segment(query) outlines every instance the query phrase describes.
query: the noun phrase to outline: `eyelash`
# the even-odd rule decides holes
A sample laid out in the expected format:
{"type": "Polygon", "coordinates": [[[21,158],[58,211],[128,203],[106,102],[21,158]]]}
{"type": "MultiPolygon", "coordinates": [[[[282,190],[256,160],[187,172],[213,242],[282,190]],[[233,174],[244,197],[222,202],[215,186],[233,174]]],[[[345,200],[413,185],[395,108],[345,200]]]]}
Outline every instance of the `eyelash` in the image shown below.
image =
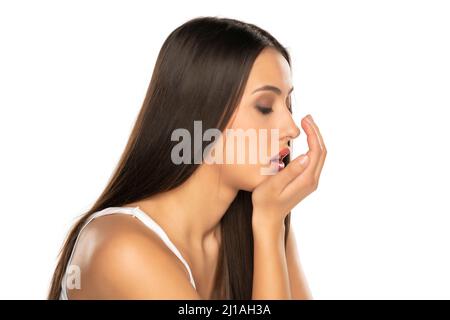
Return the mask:
{"type": "Polygon", "coordinates": [[[256,107],[259,111],[260,112],[264,115],[270,114],[274,110],[270,107],[266,107],[258,105],[256,107]]]}

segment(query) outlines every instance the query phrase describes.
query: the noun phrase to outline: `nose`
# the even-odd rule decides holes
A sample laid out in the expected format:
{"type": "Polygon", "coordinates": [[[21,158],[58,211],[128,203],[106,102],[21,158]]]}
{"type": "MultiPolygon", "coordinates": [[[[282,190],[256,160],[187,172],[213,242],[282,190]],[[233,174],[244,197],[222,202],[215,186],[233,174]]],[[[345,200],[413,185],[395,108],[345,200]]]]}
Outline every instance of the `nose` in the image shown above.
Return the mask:
{"type": "Polygon", "coordinates": [[[300,134],[300,129],[295,123],[293,119],[291,114],[286,118],[288,118],[285,122],[283,128],[283,133],[284,133],[281,138],[284,140],[285,139],[288,141],[297,138],[300,134]]]}

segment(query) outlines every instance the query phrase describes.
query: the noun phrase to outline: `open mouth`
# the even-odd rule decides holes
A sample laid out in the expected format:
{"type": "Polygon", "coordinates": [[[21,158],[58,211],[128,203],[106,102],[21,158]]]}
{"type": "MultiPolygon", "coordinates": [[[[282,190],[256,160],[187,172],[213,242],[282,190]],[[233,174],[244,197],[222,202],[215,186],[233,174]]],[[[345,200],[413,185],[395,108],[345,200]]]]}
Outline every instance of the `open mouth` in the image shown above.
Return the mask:
{"type": "Polygon", "coordinates": [[[281,149],[278,154],[277,154],[270,159],[271,163],[273,163],[278,166],[278,170],[280,171],[281,170],[285,167],[285,163],[283,161],[284,158],[289,155],[290,151],[291,150],[287,147],[286,147],[282,149],[281,149]]]}

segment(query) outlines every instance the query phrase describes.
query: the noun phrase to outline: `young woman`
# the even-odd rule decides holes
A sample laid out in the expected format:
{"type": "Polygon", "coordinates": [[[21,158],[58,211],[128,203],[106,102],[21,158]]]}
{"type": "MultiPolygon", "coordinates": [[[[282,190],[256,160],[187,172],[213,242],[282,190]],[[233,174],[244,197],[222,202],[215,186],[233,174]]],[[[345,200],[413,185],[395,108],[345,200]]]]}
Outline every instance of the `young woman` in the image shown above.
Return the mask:
{"type": "MultiPolygon", "coordinates": [[[[309,194],[316,190],[326,155],[326,149],[318,127],[310,115],[302,119],[301,126],[307,135],[309,152],[291,161],[289,153],[293,140],[300,135],[300,128],[293,122],[291,106],[292,82],[289,53],[270,33],[254,25],[231,19],[212,17],[201,17],[186,22],[171,33],[161,48],[144,102],[120,161],[106,188],[89,211],[82,216],[70,232],[62,249],[51,284],[49,299],[307,299],[312,297],[302,270],[293,233],[289,226],[290,210],[309,194]],[[201,121],[202,129],[235,130],[277,130],[276,154],[267,161],[252,163],[247,156],[244,163],[194,162],[194,155],[205,152],[212,141],[194,142],[193,153],[182,151],[183,158],[193,161],[179,163],[173,159],[179,141],[174,141],[174,132],[179,129],[195,136],[195,121],[201,121]],[[262,168],[276,169],[275,174],[262,174],[262,168]]],[[[228,155],[236,150],[227,144],[214,152],[228,155]]],[[[272,139],[257,136],[257,142],[267,141],[267,148],[275,145],[272,139]]]]}

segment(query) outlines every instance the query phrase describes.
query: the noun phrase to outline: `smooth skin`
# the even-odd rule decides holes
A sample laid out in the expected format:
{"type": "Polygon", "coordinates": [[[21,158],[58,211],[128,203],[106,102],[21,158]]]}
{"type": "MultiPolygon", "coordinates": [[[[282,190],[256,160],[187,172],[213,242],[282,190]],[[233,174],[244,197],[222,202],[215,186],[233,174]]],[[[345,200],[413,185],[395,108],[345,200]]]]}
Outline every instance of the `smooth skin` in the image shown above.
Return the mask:
{"type": "MultiPolygon", "coordinates": [[[[90,222],[80,235],[72,262],[81,268],[81,289],[68,290],[69,299],[210,299],[212,295],[213,276],[217,264],[218,252],[221,242],[220,221],[239,190],[252,191],[253,211],[254,260],[253,299],[311,299],[312,295],[302,269],[296,245],[294,229],[290,229],[285,249],[283,240],[284,230],[283,220],[291,209],[317,188],[326,155],[326,148],[317,125],[309,116],[301,119],[301,126],[306,134],[309,148],[307,163],[299,163],[305,155],[292,160],[286,168],[274,175],[261,175],[261,166],[268,167],[266,162],[238,164],[202,164],[187,181],[177,188],[125,206],[133,207],[138,206],[162,227],[189,265],[192,271],[197,290],[190,285],[188,272],[182,263],[154,232],[132,217],[119,214],[115,214],[99,217],[90,222]],[[204,190],[208,190],[208,197],[205,196],[204,190]]],[[[290,67],[282,55],[273,49],[264,49],[257,58],[252,68],[241,100],[227,128],[279,129],[279,148],[283,148],[300,134],[300,130],[293,120],[290,108],[292,85],[290,67]],[[257,90],[268,85],[279,90],[257,90]],[[260,106],[270,108],[270,112],[261,112],[260,106]]]]}
{"type": "MultiPolygon", "coordinates": [[[[283,221],[286,216],[293,207],[308,195],[317,189],[320,175],[327,153],[324,143],[318,128],[309,114],[302,122],[302,126],[307,134],[309,149],[306,155],[301,155],[292,161],[286,168],[257,187],[252,194],[252,198],[254,209],[252,219],[255,248],[254,261],[253,299],[308,299],[312,298],[299,262],[295,247],[295,241],[292,234],[288,241],[286,259],[284,259],[284,237],[285,229],[283,221]],[[266,277],[269,273],[272,277],[266,277]]],[[[290,233],[294,230],[290,228],[290,233]]]]}

